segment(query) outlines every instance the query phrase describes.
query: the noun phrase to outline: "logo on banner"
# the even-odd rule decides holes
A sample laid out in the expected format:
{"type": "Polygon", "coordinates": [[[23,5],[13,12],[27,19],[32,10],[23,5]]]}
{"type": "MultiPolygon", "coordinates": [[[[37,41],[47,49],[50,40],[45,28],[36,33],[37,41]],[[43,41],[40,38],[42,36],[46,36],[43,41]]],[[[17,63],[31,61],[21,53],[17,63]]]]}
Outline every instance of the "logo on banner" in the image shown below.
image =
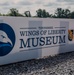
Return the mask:
{"type": "Polygon", "coordinates": [[[11,52],[15,44],[15,35],[14,31],[8,24],[4,23],[0,23],[0,56],[4,56],[11,52]]]}
{"type": "Polygon", "coordinates": [[[68,30],[68,39],[69,41],[73,41],[74,37],[74,33],[73,35],[74,30],[68,30]]]}

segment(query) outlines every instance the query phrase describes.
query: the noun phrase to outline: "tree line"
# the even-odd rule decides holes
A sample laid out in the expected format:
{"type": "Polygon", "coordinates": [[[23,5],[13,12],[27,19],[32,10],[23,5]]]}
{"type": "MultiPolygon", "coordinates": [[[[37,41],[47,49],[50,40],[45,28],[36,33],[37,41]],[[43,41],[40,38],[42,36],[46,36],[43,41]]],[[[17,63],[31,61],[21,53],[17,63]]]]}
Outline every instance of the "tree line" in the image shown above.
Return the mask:
{"type": "Polygon", "coordinates": [[[69,9],[57,8],[54,13],[55,14],[51,14],[44,9],[40,9],[36,10],[36,15],[34,16],[32,16],[30,11],[25,11],[24,14],[19,13],[19,11],[15,8],[11,8],[9,11],[9,13],[5,14],[0,13],[0,16],[14,16],[19,17],[17,16],[26,17],[33,17],[46,18],[69,18],[74,19],[74,11],[70,11],[69,9]]]}

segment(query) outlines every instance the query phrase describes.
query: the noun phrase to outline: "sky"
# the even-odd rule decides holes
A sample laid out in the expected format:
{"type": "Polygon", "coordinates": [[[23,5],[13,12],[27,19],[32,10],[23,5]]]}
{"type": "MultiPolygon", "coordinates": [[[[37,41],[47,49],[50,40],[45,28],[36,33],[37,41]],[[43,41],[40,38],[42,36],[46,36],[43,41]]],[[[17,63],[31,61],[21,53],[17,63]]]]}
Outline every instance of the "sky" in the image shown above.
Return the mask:
{"type": "Polygon", "coordinates": [[[9,9],[13,8],[17,8],[15,9],[19,10],[19,12],[23,14],[25,11],[30,11],[32,15],[35,15],[36,14],[36,10],[40,9],[38,8],[44,9],[50,13],[50,14],[54,14],[54,13],[57,8],[70,9],[72,11],[74,11],[74,0],[0,0],[0,13],[5,14],[9,12],[9,9]]]}

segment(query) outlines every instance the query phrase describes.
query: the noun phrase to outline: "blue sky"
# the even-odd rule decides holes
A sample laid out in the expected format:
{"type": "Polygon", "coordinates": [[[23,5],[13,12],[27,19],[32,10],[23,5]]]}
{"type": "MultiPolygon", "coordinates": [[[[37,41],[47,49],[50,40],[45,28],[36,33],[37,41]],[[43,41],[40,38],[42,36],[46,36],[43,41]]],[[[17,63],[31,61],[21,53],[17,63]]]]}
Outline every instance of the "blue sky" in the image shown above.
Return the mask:
{"type": "Polygon", "coordinates": [[[12,8],[16,8],[20,11],[19,12],[23,14],[25,10],[26,12],[27,10],[31,11],[31,14],[34,15],[36,14],[36,10],[40,8],[42,9],[46,9],[48,12],[53,13],[54,13],[57,8],[62,8],[66,9],[67,8],[71,10],[72,11],[74,11],[74,0],[0,0],[0,13],[7,13],[10,11],[8,10],[12,8]]]}

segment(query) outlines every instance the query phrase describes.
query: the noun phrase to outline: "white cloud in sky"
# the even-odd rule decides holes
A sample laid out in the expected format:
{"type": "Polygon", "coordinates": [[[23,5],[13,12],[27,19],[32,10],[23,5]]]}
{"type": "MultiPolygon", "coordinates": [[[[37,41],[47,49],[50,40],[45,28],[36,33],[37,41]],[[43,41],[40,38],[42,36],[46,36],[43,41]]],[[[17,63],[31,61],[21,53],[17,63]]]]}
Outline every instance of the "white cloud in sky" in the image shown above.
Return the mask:
{"type": "Polygon", "coordinates": [[[28,10],[31,11],[32,15],[35,15],[36,14],[36,10],[40,8],[42,9],[46,9],[49,13],[54,13],[56,9],[61,7],[62,8],[68,8],[72,10],[73,12],[74,10],[74,0],[0,0],[0,12],[3,13],[8,13],[9,11],[9,9],[14,8],[18,9],[20,13],[23,13],[28,10]]]}

